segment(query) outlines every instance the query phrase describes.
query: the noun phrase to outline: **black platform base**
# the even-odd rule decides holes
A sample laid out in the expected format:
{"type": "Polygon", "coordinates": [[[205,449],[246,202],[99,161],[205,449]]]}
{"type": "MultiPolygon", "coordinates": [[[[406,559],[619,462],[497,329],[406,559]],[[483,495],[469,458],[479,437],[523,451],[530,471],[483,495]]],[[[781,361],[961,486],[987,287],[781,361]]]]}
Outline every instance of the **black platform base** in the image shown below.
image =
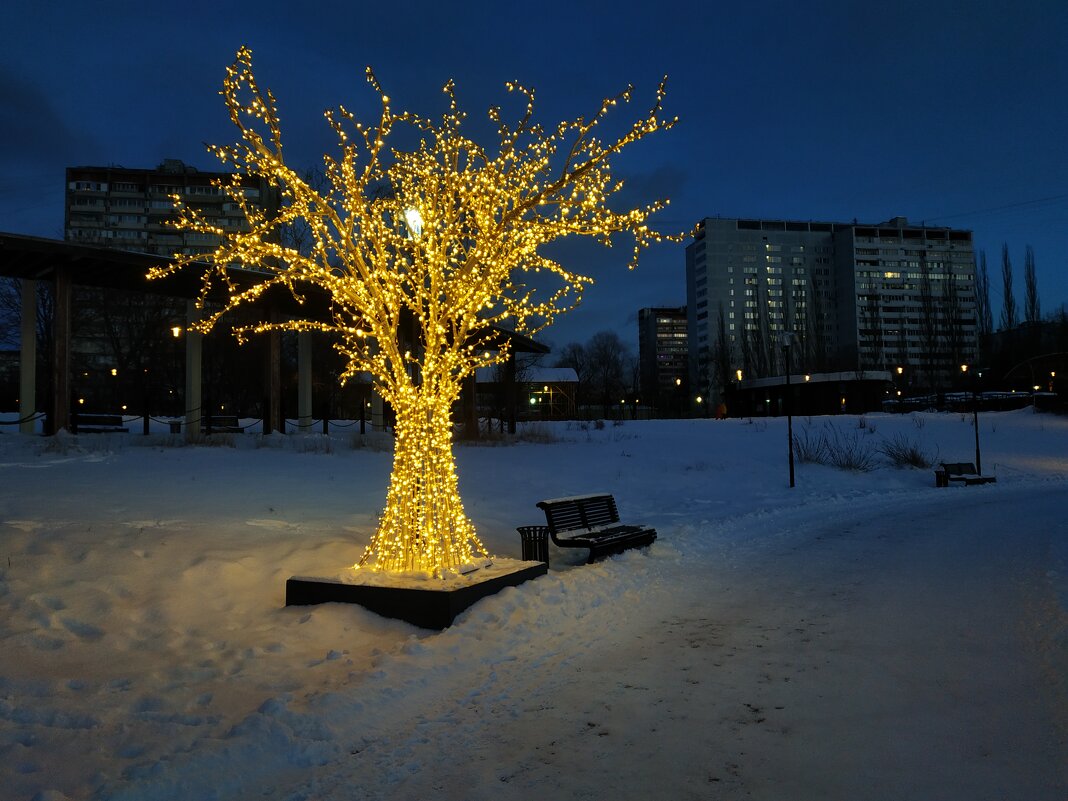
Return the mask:
{"type": "Polygon", "coordinates": [[[385,617],[401,619],[420,627],[440,630],[448,627],[460,613],[481,599],[510,586],[514,586],[547,573],[547,565],[524,563],[514,570],[494,575],[484,580],[446,589],[379,586],[354,584],[322,578],[293,577],[286,581],[286,605],[310,605],[332,602],[355,603],[385,617]]]}

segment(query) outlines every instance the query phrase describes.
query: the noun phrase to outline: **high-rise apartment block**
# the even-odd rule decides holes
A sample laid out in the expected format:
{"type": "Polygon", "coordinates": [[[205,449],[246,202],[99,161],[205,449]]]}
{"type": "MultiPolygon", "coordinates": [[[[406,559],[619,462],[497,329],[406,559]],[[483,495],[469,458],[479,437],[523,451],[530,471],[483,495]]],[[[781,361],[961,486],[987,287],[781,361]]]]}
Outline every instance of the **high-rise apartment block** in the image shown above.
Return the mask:
{"type": "Polygon", "coordinates": [[[688,368],[688,340],[686,307],[640,308],[638,315],[639,369],[642,399],[645,404],[655,406],[664,414],[679,413],[687,406],[687,395],[689,383],[688,368]]]}
{"type": "MultiPolygon", "coordinates": [[[[238,204],[212,183],[216,178],[229,182],[233,177],[228,173],[201,172],[179,160],[167,159],[155,169],[130,169],[119,167],[71,167],[66,170],[65,237],[67,241],[168,256],[178,253],[189,254],[212,252],[220,242],[214,234],[174,230],[166,223],[175,216],[172,196],[178,195],[184,203],[197,208],[209,219],[225,229],[241,230],[246,224],[238,204]]],[[[241,184],[247,203],[270,211],[278,208],[278,192],[264,181],[242,177],[241,184]]]]}
{"type": "Polygon", "coordinates": [[[783,374],[784,334],[791,347],[793,372],[886,370],[907,375],[913,386],[944,386],[963,364],[977,359],[975,259],[971,231],[911,224],[900,217],[878,224],[706,218],[699,224],[694,240],[686,249],[690,369],[695,386],[726,386],[739,369],[747,379],[783,374]]]}
{"type": "MultiPolygon", "coordinates": [[[[169,257],[177,253],[188,254],[211,253],[221,242],[215,234],[176,230],[167,223],[175,218],[174,197],[197,209],[210,222],[226,230],[241,231],[248,226],[239,204],[212,181],[232,182],[230,173],[202,172],[177,160],[166,160],[155,169],[83,166],[66,169],[64,237],[68,242],[169,257]]],[[[144,406],[151,395],[158,404],[177,398],[182,374],[178,341],[169,334],[172,327],[186,322],[185,300],[139,292],[76,286],[72,346],[73,386],[79,404],[95,410],[118,410],[144,406]]],[[[244,370],[258,372],[259,366],[246,367],[247,353],[242,360],[231,358],[231,342],[220,339],[207,375],[219,388],[222,374],[232,379],[244,370]]],[[[239,180],[246,203],[271,215],[279,206],[279,191],[261,180],[241,176],[239,180]]],[[[216,400],[233,399],[238,395],[216,388],[216,400]]]]}

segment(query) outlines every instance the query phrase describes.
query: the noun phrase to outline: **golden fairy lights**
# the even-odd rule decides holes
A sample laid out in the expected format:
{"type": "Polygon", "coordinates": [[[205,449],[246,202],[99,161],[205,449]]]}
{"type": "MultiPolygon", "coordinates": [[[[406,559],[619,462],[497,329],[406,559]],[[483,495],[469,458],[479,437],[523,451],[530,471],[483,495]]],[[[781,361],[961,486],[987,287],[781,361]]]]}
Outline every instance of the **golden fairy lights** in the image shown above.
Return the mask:
{"type": "Polygon", "coordinates": [[[234,330],[240,336],[276,329],[327,331],[334,335],[348,365],[341,380],[366,372],[397,415],[393,470],[382,520],[359,564],[388,571],[441,571],[462,565],[486,553],[462,507],[455,469],[450,412],[464,382],[477,368],[503,361],[509,354],[492,346],[494,326],[531,336],[578,303],[591,280],[539,252],[543,245],[565,237],[586,235],[610,247],[612,234],[628,232],[635,240],[628,266],[634,268],[644,247],[669,238],[648,228],[647,219],[668,201],[625,211],[612,211],[608,202],[623,185],[610,177],[610,161],[625,147],[676,122],[662,118],[663,81],[649,112],[619,135],[604,141],[595,136],[612,107],[631,100],[632,88],[602,102],[593,117],[564,121],[549,130],[534,122],[534,91],[514,82],[505,85],[527,101],[517,122],[507,123],[499,106],[487,112],[498,128],[499,144],[493,151],[466,137],[452,81],[444,86],[449,108],[438,120],[394,110],[370,68],[366,78],[382,102],[378,124],[368,127],[342,106],[323,115],[337,136],[339,155],[323,157],[328,188],[317,190],[284,161],[276,99],[254,79],[250,49],[241,48],[225,76],[222,94],[242,141],[208,148],[235,172],[231,180],[216,183],[246,218],[242,231],[227,229],[175,196],[178,229],[215,235],[222,243],[209,255],[177,255],[173,266],[152,271],[155,278],[204,260],[211,266],[203,278],[201,305],[215,284],[225,284],[228,301],[197,326],[208,331],[226,312],[257,299],[269,286],[282,285],[301,301],[301,286],[316,285],[332,296],[333,320],[269,322],[234,330]],[[259,177],[281,190],[281,209],[270,213],[248,203],[241,183],[243,176],[259,177]],[[282,244],[281,231],[299,219],[308,224],[313,244],[302,250],[282,244]],[[264,272],[260,284],[239,287],[229,281],[226,269],[239,264],[264,272]],[[416,132],[419,146],[405,151],[386,146],[398,124],[416,132]],[[555,275],[559,286],[549,292],[524,282],[526,273],[555,275]]]}

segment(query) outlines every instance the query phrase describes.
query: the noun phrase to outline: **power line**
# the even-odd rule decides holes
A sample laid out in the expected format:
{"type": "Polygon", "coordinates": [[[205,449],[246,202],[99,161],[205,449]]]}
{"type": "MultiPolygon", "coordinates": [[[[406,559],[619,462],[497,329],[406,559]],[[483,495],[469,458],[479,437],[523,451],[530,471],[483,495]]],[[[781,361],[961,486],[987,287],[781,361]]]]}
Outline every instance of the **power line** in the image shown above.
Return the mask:
{"type": "Polygon", "coordinates": [[[928,218],[926,218],[926,222],[936,221],[940,221],[983,214],[996,212],[1019,208],[1026,207],[1068,199],[1068,194],[1038,198],[984,209],[980,209],[928,218]]]}

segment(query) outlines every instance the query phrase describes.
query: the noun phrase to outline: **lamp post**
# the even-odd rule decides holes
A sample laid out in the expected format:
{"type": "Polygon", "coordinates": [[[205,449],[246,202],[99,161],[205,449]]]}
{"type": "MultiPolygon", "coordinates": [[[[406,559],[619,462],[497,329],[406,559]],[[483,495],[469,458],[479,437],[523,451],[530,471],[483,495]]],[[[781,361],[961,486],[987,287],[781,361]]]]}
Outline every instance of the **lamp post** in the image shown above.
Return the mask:
{"type": "Polygon", "coordinates": [[[788,445],[789,485],[791,489],[795,487],[794,452],[792,430],[791,383],[790,375],[791,369],[791,349],[794,339],[794,334],[790,332],[783,332],[781,339],[781,344],[784,352],[785,362],[785,397],[784,401],[788,424],[788,445]]]}
{"type": "MultiPolygon", "coordinates": [[[[979,403],[977,389],[977,376],[973,370],[972,377],[973,411],[973,422],[975,441],[975,457],[976,471],[978,475],[982,475],[980,443],[978,417],[978,407],[979,403]]],[[[966,364],[962,364],[960,367],[962,374],[967,375],[970,367],[966,364]]]]}

